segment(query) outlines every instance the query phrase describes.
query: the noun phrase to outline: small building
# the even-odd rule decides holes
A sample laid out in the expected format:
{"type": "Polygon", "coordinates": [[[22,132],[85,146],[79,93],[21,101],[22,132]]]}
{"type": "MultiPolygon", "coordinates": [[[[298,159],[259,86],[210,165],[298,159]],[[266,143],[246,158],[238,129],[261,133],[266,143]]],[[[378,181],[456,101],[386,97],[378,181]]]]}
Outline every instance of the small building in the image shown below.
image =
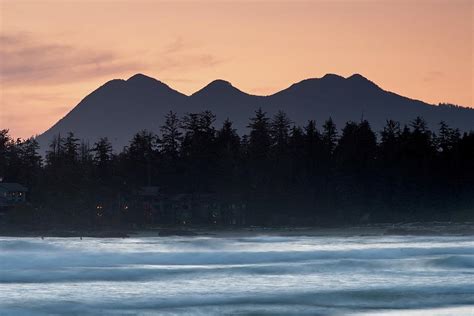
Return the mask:
{"type": "Polygon", "coordinates": [[[0,196],[2,199],[3,203],[10,204],[10,205],[15,204],[20,204],[25,202],[26,200],[26,194],[28,191],[28,189],[20,184],[16,183],[12,183],[0,182],[0,196]]]}
{"type": "Polygon", "coordinates": [[[138,195],[143,197],[154,198],[160,195],[161,194],[160,187],[156,186],[143,186],[138,189],[137,194],[138,195]]]}
{"type": "Polygon", "coordinates": [[[133,221],[139,223],[173,225],[187,225],[191,224],[214,225],[241,225],[245,224],[245,219],[246,205],[242,202],[240,196],[232,196],[223,197],[211,192],[205,193],[173,192],[174,193],[167,192],[156,186],[144,186],[136,189],[128,196],[126,204],[124,204],[122,213],[126,216],[128,221],[133,221]]]}
{"type": "Polygon", "coordinates": [[[236,225],[244,224],[244,213],[246,208],[245,204],[235,201],[231,202],[229,199],[225,199],[213,193],[204,193],[186,194],[182,193],[168,196],[165,200],[164,207],[164,211],[171,211],[176,223],[186,224],[189,223],[199,224],[236,225]]]}
{"type": "Polygon", "coordinates": [[[153,223],[157,220],[162,209],[162,205],[163,199],[160,187],[156,186],[142,186],[134,191],[131,197],[129,197],[128,202],[124,204],[123,209],[124,213],[128,213],[132,217],[134,221],[141,222],[153,223]],[[130,214],[129,212],[129,206],[131,211],[130,214]]]}

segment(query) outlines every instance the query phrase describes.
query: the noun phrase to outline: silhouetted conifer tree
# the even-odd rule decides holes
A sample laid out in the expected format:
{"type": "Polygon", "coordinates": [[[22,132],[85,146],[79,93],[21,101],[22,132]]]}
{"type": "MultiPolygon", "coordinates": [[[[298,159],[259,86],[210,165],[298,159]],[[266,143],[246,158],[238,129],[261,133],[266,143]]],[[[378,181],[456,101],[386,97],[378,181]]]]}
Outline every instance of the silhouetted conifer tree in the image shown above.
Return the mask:
{"type": "Polygon", "coordinates": [[[160,144],[162,156],[166,159],[173,160],[178,158],[178,156],[182,139],[182,133],[180,129],[181,123],[175,112],[170,111],[166,114],[165,119],[165,124],[160,128],[161,134],[161,140],[160,144]]]}
{"type": "Polygon", "coordinates": [[[111,176],[112,160],[113,156],[112,151],[112,145],[107,137],[103,137],[96,142],[91,150],[93,154],[93,162],[97,169],[98,175],[101,179],[106,179],[111,176]]]}
{"type": "Polygon", "coordinates": [[[266,116],[266,112],[263,112],[261,108],[255,112],[255,117],[251,118],[248,126],[250,130],[248,148],[250,158],[254,160],[262,160],[267,158],[268,156],[271,144],[270,127],[269,118],[266,116]]]}
{"type": "Polygon", "coordinates": [[[134,184],[139,185],[152,185],[154,167],[153,165],[158,156],[157,143],[157,136],[151,132],[144,130],[134,135],[129,145],[126,149],[127,173],[134,184]]]}
{"type": "Polygon", "coordinates": [[[183,166],[186,177],[186,183],[188,186],[188,191],[194,192],[198,190],[209,190],[209,184],[215,179],[215,162],[216,158],[215,137],[216,132],[213,124],[215,120],[215,115],[209,111],[205,111],[200,113],[188,113],[182,120],[182,127],[184,131],[184,137],[181,148],[181,156],[183,159],[183,166]]]}
{"type": "Polygon", "coordinates": [[[278,111],[273,118],[270,125],[270,133],[274,150],[275,153],[279,154],[283,153],[287,150],[290,131],[291,122],[287,115],[282,111],[278,111]]]}
{"type": "Polygon", "coordinates": [[[323,127],[322,138],[322,142],[324,147],[324,151],[330,156],[333,152],[336,146],[337,142],[337,136],[338,138],[336,126],[331,117],[324,123],[323,127]]]}
{"type": "Polygon", "coordinates": [[[31,187],[36,184],[37,180],[40,175],[41,170],[42,160],[41,156],[38,154],[39,146],[38,142],[34,138],[30,138],[18,144],[19,146],[19,159],[21,162],[21,174],[19,177],[18,182],[22,183],[27,186],[31,187]]]}
{"type": "Polygon", "coordinates": [[[73,166],[79,159],[79,148],[80,146],[79,139],[75,137],[74,133],[70,132],[69,132],[64,140],[64,160],[68,165],[73,166]]]}

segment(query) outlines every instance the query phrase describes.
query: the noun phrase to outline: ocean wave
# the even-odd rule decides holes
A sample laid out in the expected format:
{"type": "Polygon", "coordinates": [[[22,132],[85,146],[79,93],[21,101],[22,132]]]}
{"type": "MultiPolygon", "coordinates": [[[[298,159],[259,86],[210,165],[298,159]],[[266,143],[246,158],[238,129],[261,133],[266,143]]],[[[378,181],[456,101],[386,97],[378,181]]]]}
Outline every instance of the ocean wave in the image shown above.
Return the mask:
{"type": "Polygon", "coordinates": [[[71,267],[84,266],[102,267],[107,266],[116,266],[132,264],[153,265],[201,265],[224,264],[250,264],[284,262],[299,262],[304,261],[337,259],[341,260],[350,259],[364,260],[399,259],[429,256],[474,255],[474,247],[453,247],[421,248],[412,247],[408,248],[387,248],[342,250],[290,251],[240,251],[195,251],[139,252],[126,252],[88,251],[72,249],[54,249],[48,252],[24,251],[16,253],[0,252],[0,269],[33,267],[38,269],[59,266],[71,267]]]}
{"type": "Polygon", "coordinates": [[[81,302],[73,299],[66,299],[58,301],[29,301],[26,305],[19,302],[0,305],[0,312],[8,311],[12,314],[24,314],[30,312],[49,314],[60,314],[65,311],[74,314],[94,314],[94,313],[127,315],[131,313],[135,315],[154,313],[159,310],[161,314],[169,313],[182,314],[193,312],[197,315],[206,311],[210,314],[230,314],[235,315],[239,311],[250,310],[252,315],[260,308],[264,311],[269,312],[273,309],[277,313],[292,315],[297,314],[339,314],[344,310],[346,315],[351,311],[368,311],[388,309],[429,309],[450,306],[468,306],[474,304],[474,289],[465,287],[424,287],[375,288],[366,290],[320,291],[300,291],[296,290],[277,291],[273,293],[243,293],[198,295],[193,294],[170,297],[156,296],[139,297],[126,299],[98,297],[94,300],[90,300],[81,302]]]}
{"type": "Polygon", "coordinates": [[[115,240],[89,239],[0,239],[0,315],[50,314],[97,314],[140,315],[167,314],[211,315],[234,314],[307,315],[349,314],[353,312],[408,308],[426,310],[449,306],[474,306],[474,248],[470,240],[449,237],[433,239],[430,247],[430,239],[414,237],[345,238],[282,237],[262,236],[249,241],[245,238],[152,238],[115,240]]]}
{"type": "Polygon", "coordinates": [[[437,258],[430,260],[430,264],[437,267],[455,268],[459,268],[474,269],[474,256],[458,255],[456,256],[448,256],[440,258],[437,258]]]}
{"type": "Polygon", "coordinates": [[[32,240],[4,239],[0,241],[0,253],[19,251],[36,251],[34,252],[43,251],[60,250],[61,248],[55,245],[50,243],[46,243],[40,240],[32,240]]]}

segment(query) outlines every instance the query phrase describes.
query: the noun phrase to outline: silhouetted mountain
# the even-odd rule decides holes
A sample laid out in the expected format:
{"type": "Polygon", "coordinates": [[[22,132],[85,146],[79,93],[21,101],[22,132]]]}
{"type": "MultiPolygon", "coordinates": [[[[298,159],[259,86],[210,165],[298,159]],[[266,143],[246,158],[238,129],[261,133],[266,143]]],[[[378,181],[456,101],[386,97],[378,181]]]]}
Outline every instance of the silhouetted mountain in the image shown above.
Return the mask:
{"type": "Polygon", "coordinates": [[[219,123],[227,118],[231,119],[239,130],[247,127],[248,119],[259,106],[263,106],[266,98],[261,96],[250,95],[236,88],[229,82],[222,80],[215,80],[202,89],[191,95],[188,101],[193,107],[195,111],[210,110],[216,115],[219,123]]]}
{"type": "Polygon", "coordinates": [[[156,130],[166,112],[176,107],[182,107],[188,97],[176,91],[160,81],[138,73],[127,80],[111,80],[87,96],[69,113],[38,138],[42,149],[54,135],[66,133],[72,131],[81,138],[88,140],[92,143],[101,135],[107,136],[117,148],[123,147],[134,132],[144,129],[156,130]]]}
{"type": "Polygon", "coordinates": [[[194,93],[191,97],[196,100],[201,101],[213,101],[217,99],[221,100],[226,99],[230,102],[235,102],[232,100],[245,98],[249,95],[232,86],[230,82],[222,80],[215,80],[207,85],[202,89],[194,93]]]}
{"type": "Polygon", "coordinates": [[[436,106],[401,96],[384,90],[360,74],[355,74],[347,78],[332,74],[328,74],[321,78],[306,79],[270,96],[259,96],[247,94],[232,86],[229,82],[222,80],[215,80],[189,97],[157,80],[138,73],[126,80],[111,80],[83,99],[74,109],[38,138],[43,149],[54,135],[61,134],[71,131],[79,137],[94,142],[98,137],[107,136],[118,150],[125,146],[133,134],[139,130],[146,129],[157,132],[163,122],[165,113],[172,110],[181,115],[187,112],[196,112],[209,109],[216,114],[218,125],[226,118],[231,119],[237,129],[243,132],[255,110],[260,107],[270,115],[279,110],[284,110],[295,123],[302,125],[311,119],[321,122],[329,117],[333,118],[340,129],[346,121],[359,121],[363,118],[369,121],[375,130],[380,130],[389,118],[406,124],[417,116],[423,116],[434,130],[442,119],[451,126],[466,130],[474,128],[474,109],[446,106],[436,106]]]}

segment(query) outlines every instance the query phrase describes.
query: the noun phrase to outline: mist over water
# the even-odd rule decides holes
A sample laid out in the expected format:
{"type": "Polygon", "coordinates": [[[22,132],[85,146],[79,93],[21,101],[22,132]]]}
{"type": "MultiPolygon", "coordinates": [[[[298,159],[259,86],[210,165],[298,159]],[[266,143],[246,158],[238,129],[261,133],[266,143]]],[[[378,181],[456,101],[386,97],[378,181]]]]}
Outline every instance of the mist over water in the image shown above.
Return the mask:
{"type": "Polygon", "coordinates": [[[343,314],[364,315],[369,314],[406,315],[474,315],[474,242],[472,237],[383,237],[379,236],[357,237],[258,236],[227,238],[201,237],[169,237],[114,239],[74,238],[0,238],[0,315],[92,314],[97,315],[151,315],[156,313],[174,315],[255,315],[338,315],[343,314]]]}

